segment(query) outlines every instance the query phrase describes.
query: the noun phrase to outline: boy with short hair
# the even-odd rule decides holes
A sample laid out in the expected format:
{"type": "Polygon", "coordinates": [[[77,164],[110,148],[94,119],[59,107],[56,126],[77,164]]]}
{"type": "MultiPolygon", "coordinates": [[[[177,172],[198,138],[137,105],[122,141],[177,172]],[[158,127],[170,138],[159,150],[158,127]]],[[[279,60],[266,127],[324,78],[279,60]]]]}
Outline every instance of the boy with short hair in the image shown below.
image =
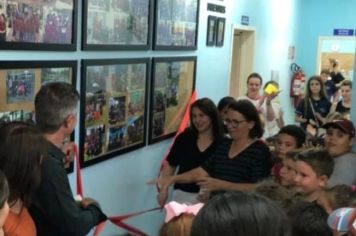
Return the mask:
{"type": "Polygon", "coordinates": [[[296,162],[295,166],[296,170],[295,183],[295,191],[300,194],[305,201],[313,202],[317,200],[319,196],[322,189],[326,187],[329,179],[333,171],[334,165],[333,159],[326,149],[320,148],[316,148],[303,151],[296,155],[296,162]]]}
{"type": "Polygon", "coordinates": [[[301,148],[306,139],[306,134],[304,130],[300,127],[296,125],[288,125],[283,127],[282,127],[278,133],[278,134],[275,141],[275,163],[272,170],[273,174],[278,182],[281,182],[281,169],[283,165],[283,160],[285,159],[287,152],[291,151],[297,148],[301,148]]]}
{"type": "Polygon", "coordinates": [[[302,150],[298,149],[295,149],[295,150],[287,152],[287,153],[285,157],[282,161],[282,166],[280,170],[280,184],[285,187],[287,188],[291,188],[294,187],[295,183],[294,181],[296,174],[296,161],[295,156],[302,150]]]}
{"type": "Polygon", "coordinates": [[[324,69],[320,71],[320,76],[324,84],[325,88],[325,90],[327,97],[329,100],[334,96],[338,89],[337,88],[333,82],[333,81],[329,79],[330,77],[330,71],[328,69],[324,69]]]}
{"type": "Polygon", "coordinates": [[[350,151],[354,142],[355,136],[355,128],[351,120],[343,119],[343,118],[334,120],[323,125],[326,130],[326,133],[324,138],[325,146],[328,151],[333,158],[335,163],[334,170],[329,180],[329,186],[334,186],[339,184],[352,185],[356,185],[356,154],[350,151]]]}

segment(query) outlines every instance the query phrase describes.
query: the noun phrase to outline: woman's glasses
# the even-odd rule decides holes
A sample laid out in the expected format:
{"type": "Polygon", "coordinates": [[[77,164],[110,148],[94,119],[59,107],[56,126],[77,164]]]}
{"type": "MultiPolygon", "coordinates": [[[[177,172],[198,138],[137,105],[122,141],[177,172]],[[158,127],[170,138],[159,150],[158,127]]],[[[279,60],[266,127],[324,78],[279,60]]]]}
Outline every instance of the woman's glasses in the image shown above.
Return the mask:
{"type": "Polygon", "coordinates": [[[239,120],[241,121],[235,120],[225,119],[223,122],[223,123],[225,126],[229,126],[229,125],[233,128],[237,128],[240,124],[246,121],[247,120],[239,120]]]}

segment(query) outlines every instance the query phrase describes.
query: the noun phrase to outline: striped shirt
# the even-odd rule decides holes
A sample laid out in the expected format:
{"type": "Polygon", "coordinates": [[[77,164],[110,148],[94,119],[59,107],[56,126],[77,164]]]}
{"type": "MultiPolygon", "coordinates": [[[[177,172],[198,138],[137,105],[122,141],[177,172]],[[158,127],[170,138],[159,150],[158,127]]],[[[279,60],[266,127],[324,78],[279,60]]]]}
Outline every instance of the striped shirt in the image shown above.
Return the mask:
{"type": "Polygon", "coordinates": [[[262,179],[270,176],[272,164],[271,155],[269,149],[265,143],[259,140],[257,140],[250,145],[248,147],[233,158],[229,158],[228,154],[232,143],[232,139],[228,139],[221,143],[212,155],[201,167],[208,172],[211,177],[235,183],[255,183],[262,179]]]}

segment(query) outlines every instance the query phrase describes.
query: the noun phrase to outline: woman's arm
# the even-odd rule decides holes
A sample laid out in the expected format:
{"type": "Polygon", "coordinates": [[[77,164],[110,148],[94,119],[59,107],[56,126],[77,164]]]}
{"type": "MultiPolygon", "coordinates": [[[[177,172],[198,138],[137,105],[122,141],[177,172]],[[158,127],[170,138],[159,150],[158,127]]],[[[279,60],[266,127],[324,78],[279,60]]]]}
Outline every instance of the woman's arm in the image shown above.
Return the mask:
{"type": "Polygon", "coordinates": [[[197,184],[202,188],[211,191],[248,191],[253,190],[256,185],[255,183],[235,183],[210,177],[202,177],[204,178],[200,178],[197,184]]]}

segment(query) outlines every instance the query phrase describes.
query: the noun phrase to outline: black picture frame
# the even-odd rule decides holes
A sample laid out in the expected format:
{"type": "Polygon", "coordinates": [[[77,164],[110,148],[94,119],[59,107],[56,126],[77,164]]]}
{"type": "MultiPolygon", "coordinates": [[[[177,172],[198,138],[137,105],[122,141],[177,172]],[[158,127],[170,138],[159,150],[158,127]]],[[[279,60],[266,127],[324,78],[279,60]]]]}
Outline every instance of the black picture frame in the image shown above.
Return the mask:
{"type": "Polygon", "coordinates": [[[148,96],[148,89],[151,67],[151,63],[149,58],[133,58],[131,59],[114,59],[82,60],[81,73],[81,90],[80,145],[79,149],[80,153],[81,166],[86,167],[136,149],[142,147],[146,144],[146,128],[148,96]]]}
{"type": "Polygon", "coordinates": [[[217,17],[215,16],[210,15],[208,16],[207,27],[207,34],[206,45],[209,46],[215,46],[216,38],[216,33],[217,17]]]}
{"type": "Polygon", "coordinates": [[[225,22],[226,22],[225,18],[221,17],[219,17],[217,18],[216,33],[216,46],[221,47],[224,45],[225,26],[225,22]]]}
{"type": "MultiPolygon", "coordinates": [[[[71,83],[75,88],[76,84],[77,66],[77,61],[0,61],[0,122],[15,121],[23,121],[33,124],[34,122],[33,114],[34,108],[34,99],[36,94],[42,85],[47,83],[61,81],[71,83]]],[[[73,172],[73,162],[66,169],[68,173],[73,172]]],[[[74,131],[70,138],[71,141],[74,141],[74,131]]]]}
{"type": "Polygon", "coordinates": [[[150,101],[150,113],[148,139],[148,143],[151,144],[174,136],[179,127],[180,124],[190,100],[191,95],[195,88],[196,71],[197,57],[194,56],[190,57],[163,57],[153,58],[150,101]]]}
{"type": "Polygon", "coordinates": [[[155,0],[155,17],[154,40],[154,50],[196,50],[197,48],[199,17],[199,8],[200,0],[155,0]]]}
{"type": "Polygon", "coordinates": [[[153,0],[140,0],[112,1],[83,0],[83,7],[82,50],[146,50],[151,48],[152,40],[153,4],[153,0]]]}
{"type": "Polygon", "coordinates": [[[77,27],[77,18],[78,0],[64,0],[48,1],[44,0],[32,1],[16,1],[4,0],[3,9],[3,13],[0,14],[0,24],[6,25],[6,29],[4,33],[0,34],[0,50],[32,50],[55,51],[76,51],[77,27]]]}

